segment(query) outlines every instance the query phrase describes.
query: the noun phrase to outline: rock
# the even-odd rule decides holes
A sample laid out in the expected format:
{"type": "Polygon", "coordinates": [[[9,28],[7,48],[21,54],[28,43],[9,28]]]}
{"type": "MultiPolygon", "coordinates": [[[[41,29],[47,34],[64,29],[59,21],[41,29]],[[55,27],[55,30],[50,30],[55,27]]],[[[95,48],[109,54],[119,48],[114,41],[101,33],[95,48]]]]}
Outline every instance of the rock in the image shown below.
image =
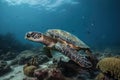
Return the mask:
{"type": "Polygon", "coordinates": [[[49,61],[49,58],[45,55],[39,55],[35,57],[38,58],[38,63],[41,64],[49,61]]]}
{"type": "Polygon", "coordinates": [[[51,69],[50,69],[48,77],[48,80],[65,80],[65,77],[59,69],[55,68],[51,69]]]}
{"type": "Polygon", "coordinates": [[[7,53],[0,55],[0,59],[3,60],[11,60],[15,58],[17,54],[17,53],[9,51],[7,53]]]}
{"type": "Polygon", "coordinates": [[[21,65],[27,63],[32,57],[36,55],[33,51],[27,50],[23,51],[20,53],[21,54],[16,57],[18,60],[18,64],[21,65]]]}
{"type": "Polygon", "coordinates": [[[70,77],[76,76],[79,72],[80,70],[81,72],[81,67],[73,62],[73,61],[70,60],[69,62],[65,62],[61,60],[58,62],[58,66],[56,67],[60,68],[60,69],[65,76],[70,77]]]}
{"type": "Polygon", "coordinates": [[[66,80],[65,77],[64,75],[63,77],[63,75],[59,69],[55,68],[51,68],[47,69],[41,69],[35,70],[34,74],[35,78],[36,76],[38,80],[66,80]]]}
{"type": "Polygon", "coordinates": [[[5,80],[10,80],[16,76],[12,75],[8,78],[2,79],[5,80]]]}
{"type": "Polygon", "coordinates": [[[22,65],[27,63],[32,57],[36,55],[37,54],[30,50],[24,50],[26,51],[22,51],[13,61],[12,59],[11,65],[17,64],[22,65]]]}
{"type": "Polygon", "coordinates": [[[13,61],[12,59],[11,65],[20,64],[18,65],[23,65],[27,63],[34,57],[38,60],[38,64],[41,64],[45,62],[49,61],[48,57],[45,55],[38,54],[30,50],[24,50],[26,51],[22,51],[13,61]]]}
{"type": "Polygon", "coordinates": [[[0,64],[0,76],[1,76],[6,73],[10,71],[11,69],[9,65],[8,65],[6,61],[2,61],[1,59],[0,64]]]}
{"type": "Polygon", "coordinates": [[[82,80],[86,80],[87,78],[92,79],[93,79],[93,75],[94,77],[95,75],[94,71],[90,69],[91,70],[87,69],[81,67],[77,64],[71,60],[67,61],[69,62],[65,62],[61,60],[58,62],[57,68],[59,68],[64,76],[67,77],[71,77],[69,78],[73,77],[77,77],[76,78],[75,80],[77,79],[80,80],[78,79],[82,80]]]}
{"type": "Polygon", "coordinates": [[[37,69],[36,71],[35,69],[34,76],[37,77],[38,80],[43,80],[48,77],[48,69],[37,69]]]}
{"type": "Polygon", "coordinates": [[[10,65],[14,65],[18,64],[18,59],[15,59],[11,61],[10,65]]]}

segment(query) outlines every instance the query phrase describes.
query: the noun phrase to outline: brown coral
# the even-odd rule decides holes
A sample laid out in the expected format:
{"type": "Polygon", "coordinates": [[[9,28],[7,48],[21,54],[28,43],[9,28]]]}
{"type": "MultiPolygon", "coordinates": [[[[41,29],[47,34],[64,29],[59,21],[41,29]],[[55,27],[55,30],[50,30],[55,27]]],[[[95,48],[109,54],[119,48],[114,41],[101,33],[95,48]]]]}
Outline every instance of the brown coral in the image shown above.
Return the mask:
{"type": "Polygon", "coordinates": [[[23,71],[25,75],[32,77],[34,73],[34,69],[35,71],[39,66],[37,59],[34,57],[26,64],[25,65],[23,68],[23,71]]]}
{"type": "Polygon", "coordinates": [[[99,73],[95,79],[96,80],[103,80],[105,76],[104,75],[103,73],[99,73]]]}
{"type": "Polygon", "coordinates": [[[32,65],[30,66],[24,66],[23,70],[25,75],[28,76],[32,77],[34,73],[34,70],[38,68],[37,67],[32,65]]]}
{"type": "Polygon", "coordinates": [[[97,65],[97,68],[101,70],[103,73],[110,74],[110,76],[114,77],[116,79],[120,80],[120,59],[118,58],[112,57],[108,57],[110,58],[105,58],[99,61],[97,65]]]}

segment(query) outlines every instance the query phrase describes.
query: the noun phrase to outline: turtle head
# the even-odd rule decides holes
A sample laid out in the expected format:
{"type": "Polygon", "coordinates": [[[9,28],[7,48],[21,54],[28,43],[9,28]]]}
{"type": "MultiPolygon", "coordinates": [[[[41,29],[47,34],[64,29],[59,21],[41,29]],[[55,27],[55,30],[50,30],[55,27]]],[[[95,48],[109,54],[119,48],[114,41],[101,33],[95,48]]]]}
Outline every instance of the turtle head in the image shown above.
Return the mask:
{"type": "Polygon", "coordinates": [[[43,40],[43,34],[38,32],[27,32],[25,36],[25,39],[35,42],[42,42],[43,40]]]}

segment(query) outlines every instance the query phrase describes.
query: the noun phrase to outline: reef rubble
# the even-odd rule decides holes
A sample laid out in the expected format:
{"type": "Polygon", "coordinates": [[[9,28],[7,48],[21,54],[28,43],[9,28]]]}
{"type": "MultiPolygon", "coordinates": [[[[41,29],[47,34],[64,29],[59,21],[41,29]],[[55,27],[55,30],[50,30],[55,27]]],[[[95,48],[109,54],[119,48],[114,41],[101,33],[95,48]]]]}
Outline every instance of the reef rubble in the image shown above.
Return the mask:
{"type": "Polygon", "coordinates": [[[1,59],[0,64],[0,76],[1,76],[11,71],[11,69],[10,65],[7,65],[9,64],[5,61],[2,61],[1,59]]]}
{"type": "MultiPolygon", "coordinates": [[[[15,56],[17,57],[12,60],[8,61],[1,60],[0,63],[0,70],[4,71],[5,74],[0,76],[0,80],[119,80],[119,71],[118,73],[119,66],[117,66],[119,63],[120,62],[114,63],[114,61],[119,61],[120,57],[120,56],[113,55],[111,56],[116,56],[111,58],[110,56],[106,55],[104,55],[104,58],[101,52],[99,52],[100,55],[98,56],[99,60],[99,61],[96,68],[97,68],[96,70],[88,69],[83,68],[81,67],[77,64],[72,61],[65,56],[61,54],[58,52],[54,52],[53,58],[48,58],[40,48],[39,51],[35,51],[39,49],[30,49],[32,50],[27,50],[21,51],[19,55],[15,56]],[[103,72],[107,72],[107,70],[112,74],[111,76],[103,72]],[[103,67],[107,65],[111,65],[109,67],[103,67]],[[106,61],[111,60],[108,62],[106,61]],[[114,68],[112,68],[113,65],[114,68]],[[117,70],[114,69],[117,68],[117,70]],[[113,64],[112,62],[113,60],[113,64]],[[116,74],[115,72],[116,70],[116,74]],[[103,64],[104,63],[106,64],[103,64]],[[5,67],[6,66],[8,67],[5,67]],[[111,69],[110,67],[111,66],[111,69]]],[[[94,54],[96,54],[95,52],[94,54]]]]}

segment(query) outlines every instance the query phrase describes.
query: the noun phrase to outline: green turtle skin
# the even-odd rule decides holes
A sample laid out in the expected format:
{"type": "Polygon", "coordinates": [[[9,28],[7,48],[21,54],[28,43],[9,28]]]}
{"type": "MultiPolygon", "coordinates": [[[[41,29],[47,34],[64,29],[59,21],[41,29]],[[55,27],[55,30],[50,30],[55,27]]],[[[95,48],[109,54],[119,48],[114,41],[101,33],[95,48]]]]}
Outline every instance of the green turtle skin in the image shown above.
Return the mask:
{"type": "Polygon", "coordinates": [[[45,34],[48,36],[55,38],[58,38],[66,41],[70,43],[83,49],[89,49],[89,46],[84,43],[84,42],[74,35],[66,31],[58,29],[48,29],[45,34]]]}

